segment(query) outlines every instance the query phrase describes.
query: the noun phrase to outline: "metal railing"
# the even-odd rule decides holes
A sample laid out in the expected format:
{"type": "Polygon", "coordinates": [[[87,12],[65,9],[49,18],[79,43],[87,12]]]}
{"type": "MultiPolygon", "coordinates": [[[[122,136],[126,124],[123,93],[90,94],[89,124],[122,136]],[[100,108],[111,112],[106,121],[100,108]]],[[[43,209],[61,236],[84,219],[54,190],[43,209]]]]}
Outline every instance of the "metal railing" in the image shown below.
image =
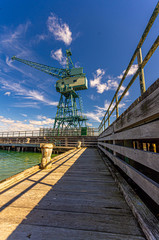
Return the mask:
{"type": "Polygon", "coordinates": [[[29,131],[22,131],[4,132],[0,132],[0,138],[19,137],[46,137],[63,136],[98,136],[98,129],[96,128],[87,128],[87,130],[86,135],[82,135],[81,128],[75,129],[67,129],[63,130],[59,129],[60,130],[56,129],[49,128],[51,129],[45,128],[47,129],[43,128],[44,129],[29,131]]]}
{"type": "Polygon", "coordinates": [[[143,61],[142,60],[142,55],[141,48],[153,24],[158,15],[159,11],[159,2],[158,2],[150,19],[141,38],[133,55],[125,72],[124,73],[120,83],[108,108],[99,126],[99,134],[107,128],[106,125],[107,121],[109,127],[110,123],[110,117],[115,110],[116,110],[116,118],[120,117],[119,116],[119,113],[118,106],[121,101],[126,94],[133,83],[138,76],[139,74],[140,83],[140,87],[141,95],[146,91],[145,84],[144,74],[143,70],[145,66],[159,45],[159,37],[158,35],[155,41],[151,47],[143,61]],[[118,93],[130,69],[136,58],[137,57],[138,64],[138,68],[137,70],[130,81],[125,89],[119,99],[118,98],[118,93]]]}

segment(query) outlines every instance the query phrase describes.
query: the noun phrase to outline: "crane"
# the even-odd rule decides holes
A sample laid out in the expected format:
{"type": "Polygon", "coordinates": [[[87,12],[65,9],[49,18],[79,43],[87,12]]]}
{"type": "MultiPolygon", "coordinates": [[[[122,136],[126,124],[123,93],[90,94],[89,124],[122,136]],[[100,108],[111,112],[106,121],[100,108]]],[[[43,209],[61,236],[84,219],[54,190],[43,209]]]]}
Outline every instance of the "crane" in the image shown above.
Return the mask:
{"type": "Polygon", "coordinates": [[[59,102],[57,106],[57,110],[56,114],[53,128],[56,129],[62,129],[62,130],[70,128],[77,128],[86,127],[86,123],[87,119],[82,113],[82,100],[78,92],[77,91],[81,90],[88,89],[88,84],[87,79],[86,77],[82,67],[76,68],[74,66],[71,57],[72,54],[70,50],[66,50],[66,69],[52,67],[42,64],[23,59],[18,58],[14,56],[10,59],[18,61],[27,65],[31,67],[46,73],[58,79],[56,82],[56,91],[60,93],[61,94],[59,102]]]}

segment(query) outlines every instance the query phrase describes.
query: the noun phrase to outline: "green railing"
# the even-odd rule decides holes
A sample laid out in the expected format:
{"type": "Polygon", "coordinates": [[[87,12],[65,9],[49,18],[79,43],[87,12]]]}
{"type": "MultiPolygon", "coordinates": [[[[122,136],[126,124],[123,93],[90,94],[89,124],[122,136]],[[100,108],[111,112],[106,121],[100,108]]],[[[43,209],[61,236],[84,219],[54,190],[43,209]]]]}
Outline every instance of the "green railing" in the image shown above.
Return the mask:
{"type": "MultiPolygon", "coordinates": [[[[98,136],[98,129],[96,128],[92,128],[88,127],[87,130],[88,131],[83,132],[83,128],[71,129],[59,129],[47,128],[43,128],[38,130],[28,131],[16,131],[4,132],[0,132],[0,138],[21,137],[46,137],[63,136],[98,136]]],[[[85,128],[84,130],[86,130],[85,128]]]]}
{"type": "Polygon", "coordinates": [[[159,45],[159,37],[158,35],[155,41],[151,47],[143,61],[142,60],[142,55],[141,48],[153,24],[158,15],[159,11],[159,2],[158,2],[150,19],[140,40],[134,53],[124,74],[111,102],[99,126],[99,134],[104,131],[107,127],[107,122],[109,127],[110,123],[110,118],[113,112],[116,110],[116,118],[120,117],[119,116],[119,113],[118,106],[121,101],[128,91],[131,86],[134,82],[137,77],[139,76],[140,82],[140,87],[141,95],[146,91],[144,75],[144,71],[143,70],[145,66],[159,45]],[[118,93],[130,69],[136,58],[137,57],[138,64],[138,68],[137,70],[130,81],[125,89],[119,99],[118,98],[118,93]]]}

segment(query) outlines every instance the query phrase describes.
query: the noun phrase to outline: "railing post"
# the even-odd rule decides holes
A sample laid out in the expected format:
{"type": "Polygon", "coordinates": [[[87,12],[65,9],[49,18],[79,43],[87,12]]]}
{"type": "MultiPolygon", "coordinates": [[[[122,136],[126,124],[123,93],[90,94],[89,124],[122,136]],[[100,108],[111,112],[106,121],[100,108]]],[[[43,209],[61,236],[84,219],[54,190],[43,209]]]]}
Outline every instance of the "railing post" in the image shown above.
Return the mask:
{"type": "Polygon", "coordinates": [[[109,109],[108,111],[108,126],[110,126],[110,120],[109,113],[109,109]]]}
{"type": "Polygon", "coordinates": [[[137,54],[137,58],[139,70],[139,76],[140,82],[140,86],[141,96],[146,90],[145,84],[144,69],[140,69],[142,68],[140,67],[142,63],[142,53],[141,48],[139,48],[137,54]]]}
{"type": "Polygon", "coordinates": [[[104,131],[106,127],[105,126],[105,115],[104,118],[104,131]]]}
{"type": "Polygon", "coordinates": [[[120,117],[119,116],[118,101],[118,95],[116,93],[116,118],[120,117]]]}

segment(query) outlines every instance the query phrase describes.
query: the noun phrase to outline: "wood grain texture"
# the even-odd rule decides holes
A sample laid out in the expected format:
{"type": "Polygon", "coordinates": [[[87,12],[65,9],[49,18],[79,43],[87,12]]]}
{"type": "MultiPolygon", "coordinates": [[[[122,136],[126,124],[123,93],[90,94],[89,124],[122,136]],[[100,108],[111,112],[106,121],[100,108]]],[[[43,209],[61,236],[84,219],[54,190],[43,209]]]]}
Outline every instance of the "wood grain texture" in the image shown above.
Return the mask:
{"type": "Polygon", "coordinates": [[[52,169],[41,170],[30,176],[1,192],[0,201],[0,231],[1,239],[27,239],[27,238],[43,240],[44,239],[54,239],[58,240],[77,239],[77,240],[88,239],[92,240],[99,239],[117,240],[121,239],[126,240],[144,240],[145,238],[136,220],[132,214],[109,171],[106,167],[99,154],[97,149],[81,149],[75,151],[61,159],[54,159],[52,169]]]}
{"type": "Polygon", "coordinates": [[[121,132],[115,133],[111,135],[106,136],[104,131],[103,134],[103,135],[98,138],[98,141],[113,140],[127,140],[144,139],[155,139],[159,138],[159,120],[157,120],[146,124],[129,129],[121,132]]]}
{"type": "Polygon", "coordinates": [[[101,146],[99,144],[99,147],[114,163],[116,165],[124,171],[132,180],[148,194],[158,205],[159,203],[159,184],[158,184],[135,169],[119,158],[109,152],[101,146]]]}
{"type": "Polygon", "coordinates": [[[141,150],[133,149],[133,148],[116,145],[105,143],[99,142],[99,145],[106,147],[116,152],[133,160],[137,162],[154,170],[159,172],[159,154],[157,153],[150,152],[141,150]]]}
{"type": "Polygon", "coordinates": [[[117,170],[111,163],[105,155],[100,152],[101,155],[106,165],[110,171],[112,175],[116,181],[125,198],[133,213],[138,220],[140,225],[148,240],[154,240],[159,239],[159,223],[155,216],[152,213],[142,201],[136,194],[134,191],[126,181],[117,170]]]}
{"type": "Polygon", "coordinates": [[[117,132],[123,130],[127,128],[133,127],[139,125],[141,125],[146,122],[149,122],[158,118],[159,116],[159,88],[156,88],[151,94],[147,96],[133,108],[128,111],[128,109],[125,114],[121,115],[114,123],[114,132],[117,132]]]}

